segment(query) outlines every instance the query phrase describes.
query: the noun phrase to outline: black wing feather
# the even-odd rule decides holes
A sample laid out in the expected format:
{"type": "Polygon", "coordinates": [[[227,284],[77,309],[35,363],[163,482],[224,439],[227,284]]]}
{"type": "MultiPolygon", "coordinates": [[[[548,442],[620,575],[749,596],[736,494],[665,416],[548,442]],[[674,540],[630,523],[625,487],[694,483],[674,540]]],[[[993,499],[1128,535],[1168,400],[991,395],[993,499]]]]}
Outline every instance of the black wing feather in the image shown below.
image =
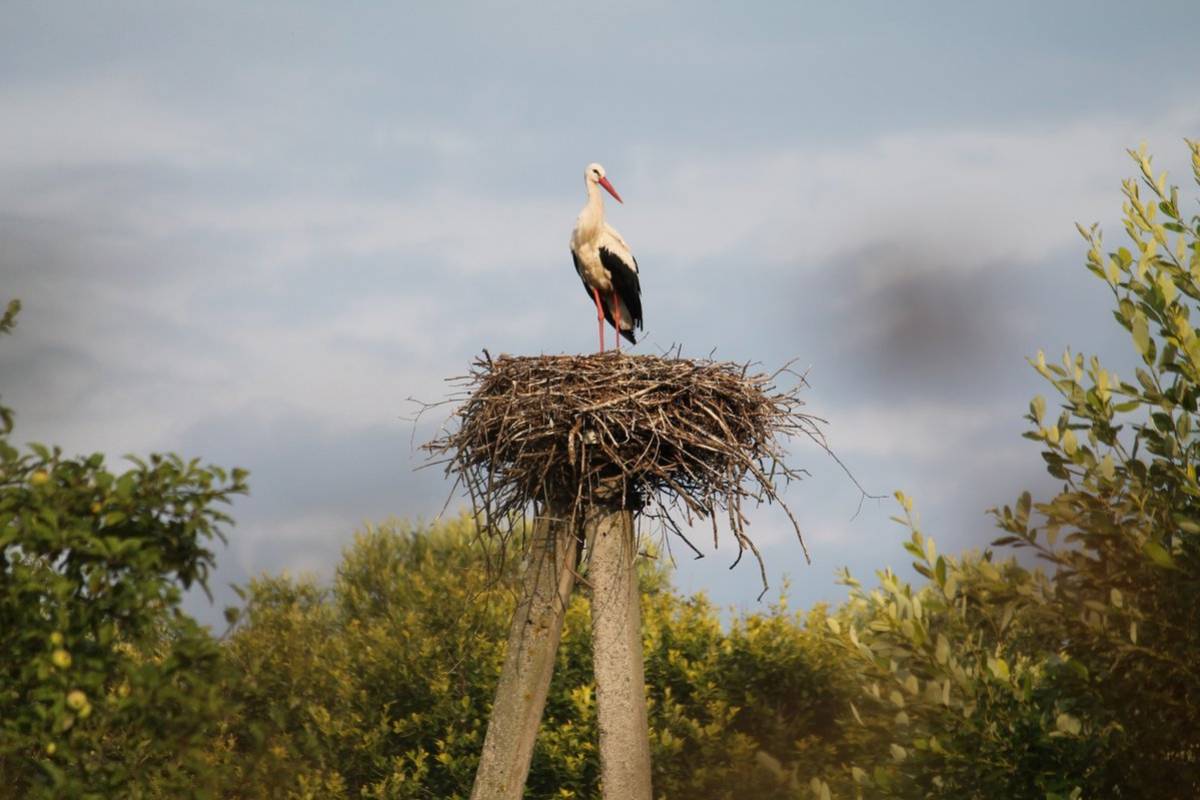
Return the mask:
{"type": "MultiPolygon", "coordinates": [[[[640,283],[637,270],[636,258],[631,255],[634,261],[632,267],[616,254],[601,246],[599,252],[601,263],[609,271],[614,290],[631,314],[631,328],[643,329],[643,315],[640,297],[640,283]]],[[[604,303],[604,313],[609,324],[615,324],[608,303],[604,303]]],[[[637,344],[632,329],[619,332],[631,342],[637,344]]]]}

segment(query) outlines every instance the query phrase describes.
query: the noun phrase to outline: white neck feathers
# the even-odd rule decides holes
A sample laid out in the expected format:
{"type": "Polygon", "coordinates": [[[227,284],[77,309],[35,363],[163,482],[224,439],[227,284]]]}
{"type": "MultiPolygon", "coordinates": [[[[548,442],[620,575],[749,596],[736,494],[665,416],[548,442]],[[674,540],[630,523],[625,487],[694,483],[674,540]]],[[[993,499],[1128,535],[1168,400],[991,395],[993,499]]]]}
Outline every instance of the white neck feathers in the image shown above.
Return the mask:
{"type": "Polygon", "coordinates": [[[597,184],[591,180],[586,180],[588,200],[578,217],[576,228],[582,239],[589,239],[598,234],[603,225],[604,219],[604,205],[603,198],[597,184]]]}

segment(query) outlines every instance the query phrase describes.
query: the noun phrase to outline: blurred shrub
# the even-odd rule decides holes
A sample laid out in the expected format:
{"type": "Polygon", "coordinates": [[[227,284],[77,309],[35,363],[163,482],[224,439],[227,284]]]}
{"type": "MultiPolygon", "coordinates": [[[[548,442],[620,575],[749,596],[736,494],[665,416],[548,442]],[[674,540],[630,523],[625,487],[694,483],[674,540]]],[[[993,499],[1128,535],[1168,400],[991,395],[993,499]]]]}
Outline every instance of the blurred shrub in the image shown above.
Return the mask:
{"type": "MultiPolygon", "coordinates": [[[[1055,498],[1035,504],[1029,494],[994,513],[1005,534],[993,544],[1030,550],[1052,567],[1049,574],[989,554],[941,557],[913,523],[910,500],[900,495],[917,570],[930,581],[917,589],[884,571],[877,590],[866,591],[847,575],[851,600],[829,623],[829,638],[843,645],[859,688],[847,734],[859,744],[851,766],[810,784],[815,795],[890,797],[1200,797],[1200,489],[1195,466],[1200,457],[1196,418],[1200,386],[1200,337],[1190,321],[1200,299],[1200,217],[1183,214],[1178,191],[1153,171],[1148,154],[1131,151],[1142,178],[1124,182],[1125,229],[1133,246],[1105,253],[1098,228],[1080,229],[1088,243],[1087,267],[1112,289],[1115,320],[1128,332],[1138,363],[1133,381],[1123,381],[1094,358],[1066,352],[1058,365],[1039,354],[1032,364],[1060,396],[1057,415],[1040,396],[1030,404],[1031,439],[1041,442],[1047,470],[1063,484],[1055,498]]],[[[1196,181],[1200,184],[1200,145],[1189,142],[1196,181]]]]}
{"type": "MultiPolygon", "coordinates": [[[[423,529],[393,522],[363,531],[346,551],[332,586],[323,590],[307,579],[263,578],[248,586],[246,615],[226,649],[238,678],[231,686],[244,710],[223,741],[223,759],[240,773],[239,797],[457,798],[469,796],[516,595],[511,571],[490,580],[470,521],[462,519],[423,529]]],[[[824,768],[837,742],[834,711],[846,701],[838,692],[838,648],[813,632],[810,622],[777,604],[767,613],[744,616],[723,631],[717,609],[702,597],[683,598],[672,590],[663,569],[648,562],[642,572],[644,632],[656,793],[667,798],[794,797],[797,750],[807,768],[824,768]]],[[[528,798],[597,796],[599,770],[587,600],[578,591],[569,607],[554,678],[529,777],[528,798]]]]}
{"type": "MultiPolygon", "coordinates": [[[[244,474],[184,461],[175,456],[154,456],[119,474],[108,471],[101,455],[66,459],[59,450],[32,444],[25,452],[9,444],[14,415],[0,407],[0,796],[27,798],[187,797],[212,795],[220,789],[220,775],[212,770],[208,743],[215,725],[230,712],[219,689],[219,645],[179,609],[182,589],[204,581],[213,562],[207,543],[227,519],[218,507],[244,488],[244,474]]],[[[0,321],[0,333],[10,329],[19,306],[14,302],[0,321]]]]}

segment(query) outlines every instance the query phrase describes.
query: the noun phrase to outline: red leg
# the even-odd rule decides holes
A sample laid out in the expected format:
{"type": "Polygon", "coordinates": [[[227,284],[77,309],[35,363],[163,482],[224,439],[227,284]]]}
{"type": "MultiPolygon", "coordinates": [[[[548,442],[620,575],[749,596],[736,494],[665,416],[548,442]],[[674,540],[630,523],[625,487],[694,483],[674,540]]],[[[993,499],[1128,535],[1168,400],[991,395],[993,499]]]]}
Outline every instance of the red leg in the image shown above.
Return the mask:
{"type": "Polygon", "coordinates": [[[613,295],[613,309],[616,344],[616,348],[619,353],[621,344],[621,325],[620,302],[614,290],[613,295]]]}
{"type": "Polygon", "coordinates": [[[600,352],[604,353],[604,317],[599,293],[597,288],[593,287],[593,294],[595,301],[597,312],[598,325],[600,345],[600,352]]]}

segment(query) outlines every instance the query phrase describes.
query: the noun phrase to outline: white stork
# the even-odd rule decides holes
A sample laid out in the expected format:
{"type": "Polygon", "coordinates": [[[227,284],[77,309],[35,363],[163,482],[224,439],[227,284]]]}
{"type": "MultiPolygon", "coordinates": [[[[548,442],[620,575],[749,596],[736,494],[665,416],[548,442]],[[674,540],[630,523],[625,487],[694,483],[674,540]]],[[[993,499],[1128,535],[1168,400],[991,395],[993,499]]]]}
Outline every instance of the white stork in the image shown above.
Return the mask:
{"type": "Polygon", "coordinates": [[[643,323],[637,262],[622,236],[604,220],[604,203],[598,187],[603,187],[620,203],[621,198],[606,177],[604,168],[595,162],[586,166],[585,177],[588,199],[578,218],[570,240],[570,247],[576,270],[584,284],[585,290],[596,304],[601,353],[604,351],[604,325],[606,321],[617,329],[617,350],[620,351],[620,335],[626,337],[630,343],[636,344],[634,328],[642,328],[643,323]]]}

